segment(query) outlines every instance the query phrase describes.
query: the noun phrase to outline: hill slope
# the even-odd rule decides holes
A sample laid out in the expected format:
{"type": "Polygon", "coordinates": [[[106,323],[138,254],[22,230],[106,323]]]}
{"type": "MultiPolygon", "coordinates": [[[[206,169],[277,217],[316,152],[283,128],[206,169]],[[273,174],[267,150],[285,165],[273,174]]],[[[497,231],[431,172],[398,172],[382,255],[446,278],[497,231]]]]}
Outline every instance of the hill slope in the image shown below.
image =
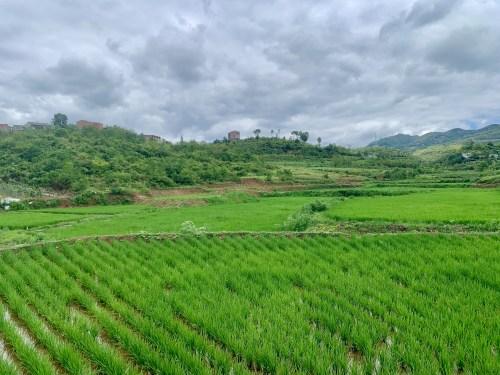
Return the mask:
{"type": "Polygon", "coordinates": [[[381,139],[371,143],[369,146],[378,146],[404,149],[415,148],[421,148],[440,144],[459,143],[467,140],[471,140],[481,142],[490,142],[500,141],[500,124],[493,124],[477,130],[468,130],[457,128],[444,132],[433,132],[427,133],[421,136],[414,136],[403,134],[399,134],[381,139]]]}

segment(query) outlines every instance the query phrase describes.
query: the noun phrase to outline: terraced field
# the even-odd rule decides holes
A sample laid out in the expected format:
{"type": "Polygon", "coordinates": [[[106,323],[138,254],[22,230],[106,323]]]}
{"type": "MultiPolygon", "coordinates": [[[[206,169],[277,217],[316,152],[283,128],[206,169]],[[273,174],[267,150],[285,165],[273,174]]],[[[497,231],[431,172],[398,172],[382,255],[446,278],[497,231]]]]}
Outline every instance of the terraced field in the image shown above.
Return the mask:
{"type": "Polygon", "coordinates": [[[443,222],[466,223],[491,223],[500,221],[500,189],[469,189],[444,188],[417,192],[411,194],[391,196],[361,197],[346,200],[332,205],[328,213],[329,217],[342,220],[387,220],[397,222],[443,222]]]}
{"type": "Polygon", "coordinates": [[[303,373],[499,373],[500,323],[500,237],[484,235],[392,235],[353,237],[311,235],[301,238],[262,234],[253,236],[184,237],[168,240],[103,241],[63,243],[17,251],[4,251],[0,255],[0,371],[4,374],[30,373],[37,374],[68,374],[303,373]]]}

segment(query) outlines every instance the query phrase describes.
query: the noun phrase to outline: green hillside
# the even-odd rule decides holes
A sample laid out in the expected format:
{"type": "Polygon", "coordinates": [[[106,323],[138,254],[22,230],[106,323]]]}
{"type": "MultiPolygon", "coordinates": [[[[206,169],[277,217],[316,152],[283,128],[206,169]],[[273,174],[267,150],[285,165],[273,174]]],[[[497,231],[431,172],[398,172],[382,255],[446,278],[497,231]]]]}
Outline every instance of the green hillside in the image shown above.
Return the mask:
{"type": "Polygon", "coordinates": [[[500,141],[500,124],[493,124],[477,130],[468,130],[457,128],[444,132],[433,132],[427,133],[421,136],[413,136],[405,134],[399,134],[381,139],[371,143],[369,146],[376,146],[398,148],[403,149],[418,148],[422,148],[436,145],[454,143],[461,143],[468,140],[479,142],[496,142],[500,141]]]}

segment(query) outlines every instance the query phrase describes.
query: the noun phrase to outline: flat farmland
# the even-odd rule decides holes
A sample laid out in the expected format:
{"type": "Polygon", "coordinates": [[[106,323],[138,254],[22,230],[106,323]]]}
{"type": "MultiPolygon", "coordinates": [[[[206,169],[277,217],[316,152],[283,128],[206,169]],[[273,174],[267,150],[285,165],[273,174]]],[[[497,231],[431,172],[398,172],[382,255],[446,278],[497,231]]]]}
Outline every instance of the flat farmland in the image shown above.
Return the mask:
{"type": "Polygon", "coordinates": [[[300,373],[499,373],[500,321],[500,240],[496,235],[405,235],[345,236],[309,235],[302,237],[257,234],[253,236],[224,236],[184,237],[169,240],[91,241],[55,244],[0,253],[0,312],[4,318],[0,323],[1,373],[71,374],[300,373]]]}
{"type": "Polygon", "coordinates": [[[470,223],[495,223],[500,221],[500,189],[469,189],[443,188],[433,190],[423,191],[405,195],[391,196],[357,197],[353,199],[349,199],[333,204],[327,214],[329,217],[340,220],[384,220],[396,222],[437,222],[470,223]]]}

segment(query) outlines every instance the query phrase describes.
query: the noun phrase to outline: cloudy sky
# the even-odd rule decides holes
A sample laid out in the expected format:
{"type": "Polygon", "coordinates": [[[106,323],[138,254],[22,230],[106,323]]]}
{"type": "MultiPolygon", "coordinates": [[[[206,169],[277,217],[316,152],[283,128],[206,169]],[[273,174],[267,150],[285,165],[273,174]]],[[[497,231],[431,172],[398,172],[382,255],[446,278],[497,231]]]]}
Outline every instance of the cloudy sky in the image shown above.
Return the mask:
{"type": "Polygon", "coordinates": [[[228,130],[237,129],[247,136],[258,127],[267,135],[273,130],[285,135],[294,130],[308,130],[314,140],[320,135],[325,141],[352,146],[363,145],[377,138],[401,132],[414,134],[457,127],[472,128],[500,121],[500,0],[324,0],[237,1],[233,0],[24,0],[0,0],[0,123],[22,124],[28,121],[49,121],[55,112],[67,113],[71,122],[86,119],[119,125],[140,132],[157,134],[172,140],[185,139],[211,140],[224,137],[228,130]]]}

